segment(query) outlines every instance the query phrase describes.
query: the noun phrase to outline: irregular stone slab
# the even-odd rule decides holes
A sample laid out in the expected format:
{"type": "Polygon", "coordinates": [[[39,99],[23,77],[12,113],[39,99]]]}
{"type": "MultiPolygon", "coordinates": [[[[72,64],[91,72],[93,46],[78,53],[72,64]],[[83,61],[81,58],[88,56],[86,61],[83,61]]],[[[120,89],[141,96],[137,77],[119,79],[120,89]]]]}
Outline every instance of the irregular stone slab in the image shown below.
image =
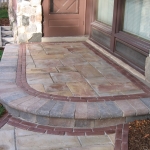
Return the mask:
{"type": "Polygon", "coordinates": [[[35,60],[35,64],[37,68],[42,68],[53,67],[62,66],[62,64],[59,60],[55,59],[51,59],[47,60],[35,60]]]}
{"type": "Polygon", "coordinates": [[[16,67],[8,66],[0,66],[0,70],[3,72],[16,72],[16,67]]]}
{"type": "Polygon", "coordinates": [[[43,84],[31,84],[30,86],[34,89],[40,92],[42,92],[46,93],[44,88],[43,84]]]}
{"type": "Polygon", "coordinates": [[[73,53],[78,53],[76,54],[81,53],[89,53],[90,51],[87,47],[83,46],[82,47],[78,47],[68,48],[69,51],[73,53]]]}
{"type": "Polygon", "coordinates": [[[73,67],[67,66],[63,66],[61,67],[57,67],[58,71],[62,73],[65,72],[75,72],[78,71],[74,68],[76,67],[71,66],[73,67]]]}
{"type": "Polygon", "coordinates": [[[73,95],[69,90],[68,91],[64,91],[52,92],[47,92],[50,94],[55,95],[59,96],[57,95],[61,96],[72,97],[73,95]]]}
{"type": "Polygon", "coordinates": [[[61,54],[65,54],[69,53],[68,49],[60,47],[61,46],[57,47],[56,46],[52,48],[46,48],[44,49],[47,55],[61,54]]]}
{"type": "Polygon", "coordinates": [[[58,72],[56,68],[55,67],[52,67],[48,68],[34,68],[26,69],[26,73],[28,74],[37,73],[37,74],[40,73],[54,73],[58,72]]]}
{"type": "Polygon", "coordinates": [[[55,54],[53,55],[33,55],[33,59],[38,60],[52,59],[60,59],[64,57],[64,55],[62,54],[55,54]]]}
{"type": "Polygon", "coordinates": [[[80,142],[79,142],[77,137],[65,136],[59,136],[43,134],[40,134],[40,136],[35,135],[25,136],[17,136],[16,140],[17,144],[17,148],[20,150],[28,150],[30,149],[35,150],[39,150],[43,149],[47,150],[52,149],[59,149],[71,147],[78,147],[80,146],[80,142]]]}
{"type": "Polygon", "coordinates": [[[48,84],[53,83],[52,79],[51,79],[49,74],[45,73],[44,74],[40,73],[41,74],[32,73],[34,74],[27,74],[27,80],[28,84],[48,84]]]}
{"type": "Polygon", "coordinates": [[[96,145],[92,146],[84,147],[72,148],[67,149],[69,150],[114,150],[114,146],[112,145],[96,145]]]}
{"type": "Polygon", "coordinates": [[[84,97],[82,96],[87,97],[94,97],[95,96],[96,98],[97,95],[89,85],[88,83],[84,82],[76,82],[72,83],[70,82],[68,83],[67,84],[67,85],[72,93],[74,94],[72,95],[79,97],[84,97]]]}
{"type": "Polygon", "coordinates": [[[54,84],[45,85],[44,87],[46,92],[54,92],[65,91],[69,90],[69,89],[65,83],[52,83],[54,84]]]}
{"type": "Polygon", "coordinates": [[[120,91],[117,91],[117,86],[115,85],[113,85],[108,82],[107,82],[103,84],[98,85],[100,84],[92,84],[93,89],[97,92],[96,93],[100,94],[98,95],[101,96],[108,96],[121,95],[120,91]]]}
{"type": "Polygon", "coordinates": [[[89,53],[83,53],[82,56],[84,59],[85,60],[89,62],[95,62],[100,60],[100,57],[97,55],[89,53]]]}
{"type": "Polygon", "coordinates": [[[65,55],[67,56],[63,59],[61,59],[62,64],[65,66],[69,66],[75,64],[75,65],[85,63],[86,61],[82,58],[79,56],[74,57],[72,54],[71,56],[65,55]]]}
{"type": "Polygon", "coordinates": [[[93,66],[89,65],[79,65],[74,67],[85,77],[88,78],[100,77],[104,76],[98,72],[93,66]]]}
{"type": "Polygon", "coordinates": [[[101,145],[104,144],[102,145],[107,144],[107,145],[111,144],[111,142],[108,136],[106,135],[103,135],[99,136],[86,136],[82,137],[84,136],[78,137],[80,141],[82,146],[84,147],[85,146],[97,145],[101,145]]]}
{"type": "Polygon", "coordinates": [[[84,81],[84,78],[77,72],[71,72],[67,73],[50,73],[51,76],[54,82],[57,83],[72,82],[77,82],[84,81]]]}
{"type": "Polygon", "coordinates": [[[14,133],[14,129],[12,130],[0,130],[0,149],[4,150],[2,149],[6,150],[4,149],[9,150],[15,150],[15,146],[14,133]]]}

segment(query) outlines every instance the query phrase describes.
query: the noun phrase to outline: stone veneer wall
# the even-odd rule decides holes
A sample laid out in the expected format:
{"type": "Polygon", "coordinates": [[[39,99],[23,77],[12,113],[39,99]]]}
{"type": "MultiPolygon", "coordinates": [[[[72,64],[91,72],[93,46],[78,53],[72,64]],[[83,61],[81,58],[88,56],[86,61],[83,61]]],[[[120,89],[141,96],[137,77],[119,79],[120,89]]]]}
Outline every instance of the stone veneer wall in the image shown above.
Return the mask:
{"type": "Polygon", "coordinates": [[[40,42],[42,37],[42,9],[41,0],[9,0],[9,13],[10,23],[12,27],[13,32],[15,41],[16,43],[35,42],[40,42]]]}

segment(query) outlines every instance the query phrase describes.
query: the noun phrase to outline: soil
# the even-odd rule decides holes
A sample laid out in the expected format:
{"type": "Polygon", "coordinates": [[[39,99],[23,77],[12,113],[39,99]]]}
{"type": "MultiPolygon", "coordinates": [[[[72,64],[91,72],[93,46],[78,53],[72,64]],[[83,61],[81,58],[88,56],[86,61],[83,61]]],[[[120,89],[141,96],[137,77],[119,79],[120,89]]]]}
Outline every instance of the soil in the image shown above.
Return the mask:
{"type": "Polygon", "coordinates": [[[127,150],[150,150],[150,121],[148,118],[147,120],[135,121],[129,124],[129,149],[127,150]]]}
{"type": "Polygon", "coordinates": [[[0,18],[0,26],[9,26],[9,19],[7,18],[0,18]]]}

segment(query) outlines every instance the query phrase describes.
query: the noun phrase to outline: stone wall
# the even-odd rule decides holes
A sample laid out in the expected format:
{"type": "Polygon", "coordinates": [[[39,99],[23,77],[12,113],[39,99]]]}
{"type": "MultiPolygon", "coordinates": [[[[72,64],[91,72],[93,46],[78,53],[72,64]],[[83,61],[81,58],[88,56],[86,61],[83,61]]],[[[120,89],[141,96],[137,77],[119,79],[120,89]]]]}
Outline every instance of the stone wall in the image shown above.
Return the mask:
{"type": "Polygon", "coordinates": [[[34,42],[40,42],[42,37],[42,11],[41,0],[13,0],[9,0],[9,16],[11,24],[13,30],[14,38],[16,43],[34,42]],[[16,10],[13,5],[14,3],[14,1],[16,1],[16,10]]]}

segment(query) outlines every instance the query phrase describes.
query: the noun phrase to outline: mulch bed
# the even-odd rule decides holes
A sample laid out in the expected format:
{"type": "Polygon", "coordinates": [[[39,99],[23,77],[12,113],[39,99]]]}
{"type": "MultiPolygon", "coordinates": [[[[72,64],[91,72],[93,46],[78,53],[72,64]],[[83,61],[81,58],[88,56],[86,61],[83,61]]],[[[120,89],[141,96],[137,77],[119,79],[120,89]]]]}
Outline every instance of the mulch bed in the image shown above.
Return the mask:
{"type": "Polygon", "coordinates": [[[9,26],[9,19],[7,18],[0,18],[0,26],[9,26]]]}
{"type": "Polygon", "coordinates": [[[135,121],[129,124],[129,149],[127,150],[150,150],[150,121],[148,118],[147,120],[135,121]]]}

